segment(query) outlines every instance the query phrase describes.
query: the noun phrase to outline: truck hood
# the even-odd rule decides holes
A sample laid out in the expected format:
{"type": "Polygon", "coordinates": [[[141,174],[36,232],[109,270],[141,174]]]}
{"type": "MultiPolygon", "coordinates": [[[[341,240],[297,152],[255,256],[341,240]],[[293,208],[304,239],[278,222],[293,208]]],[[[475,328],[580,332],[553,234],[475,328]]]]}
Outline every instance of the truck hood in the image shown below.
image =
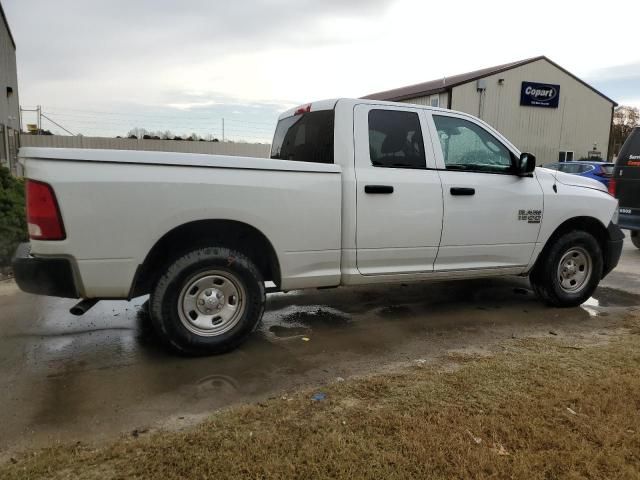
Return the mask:
{"type": "Polygon", "coordinates": [[[549,174],[557,179],[557,182],[565,185],[588,188],[602,191],[608,193],[607,188],[600,182],[590,178],[572,174],[557,171],[541,167],[537,167],[545,171],[545,173],[549,174]]]}

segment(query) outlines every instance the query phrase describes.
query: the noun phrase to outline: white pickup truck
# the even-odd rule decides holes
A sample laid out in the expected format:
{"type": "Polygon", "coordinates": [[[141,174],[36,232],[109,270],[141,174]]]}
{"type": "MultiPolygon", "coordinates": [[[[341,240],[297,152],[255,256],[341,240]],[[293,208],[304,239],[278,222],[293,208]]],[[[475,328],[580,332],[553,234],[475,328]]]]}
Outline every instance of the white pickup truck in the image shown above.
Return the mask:
{"type": "Polygon", "coordinates": [[[619,261],[624,236],[616,225],[617,203],[597,181],[535,167],[535,156],[520,151],[492,127],[470,115],[445,109],[356,99],[318,101],[283,113],[278,120],[270,159],[135,151],[23,148],[20,153],[26,171],[27,213],[31,243],[20,246],[13,263],[18,284],[26,292],[83,299],[71,312],[82,313],[99,299],[127,299],[150,293],[149,311],[156,331],[168,346],[184,354],[216,354],[236,347],[254,330],[264,312],[266,284],[279,291],[376,283],[460,279],[502,275],[528,276],[536,292],[549,304],[561,307],[582,304],[619,261]]]}

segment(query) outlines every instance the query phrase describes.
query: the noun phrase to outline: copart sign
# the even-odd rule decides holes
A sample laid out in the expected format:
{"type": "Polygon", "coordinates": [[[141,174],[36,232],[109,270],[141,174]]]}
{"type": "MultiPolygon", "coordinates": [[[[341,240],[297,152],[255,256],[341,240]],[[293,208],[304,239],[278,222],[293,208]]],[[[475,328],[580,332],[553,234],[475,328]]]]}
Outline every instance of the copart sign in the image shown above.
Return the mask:
{"type": "Polygon", "coordinates": [[[520,101],[520,105],[551,108],[557,108],[559,103],[560,85],[529,82],[522,82],[520,101]]]}

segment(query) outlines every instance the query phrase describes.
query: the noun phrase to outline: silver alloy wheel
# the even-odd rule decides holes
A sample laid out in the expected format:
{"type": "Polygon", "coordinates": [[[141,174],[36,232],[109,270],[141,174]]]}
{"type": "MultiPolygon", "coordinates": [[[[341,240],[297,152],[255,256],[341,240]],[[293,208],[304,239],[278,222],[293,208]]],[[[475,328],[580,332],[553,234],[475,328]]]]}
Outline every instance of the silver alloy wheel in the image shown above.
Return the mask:
{"type": "Polygon", "coordinates": [[[572,247],[562,257],[559,263],[557,273],[561,289],[568,293],[576,293],[583,289],[588,283],[592,274],[592,260],[590,255],[583,247],[572,247]]]}
{"type": "Polygon", "coordinates": [[[179,316],[184,326],[193,333],[200,336],[216,336],[224,334],[237,325],[245,310],[245,290],[240,281],[231,272],[218,270],[210,270],[193,275],[185,284],[178,298],[178,310],[179,316]]]}

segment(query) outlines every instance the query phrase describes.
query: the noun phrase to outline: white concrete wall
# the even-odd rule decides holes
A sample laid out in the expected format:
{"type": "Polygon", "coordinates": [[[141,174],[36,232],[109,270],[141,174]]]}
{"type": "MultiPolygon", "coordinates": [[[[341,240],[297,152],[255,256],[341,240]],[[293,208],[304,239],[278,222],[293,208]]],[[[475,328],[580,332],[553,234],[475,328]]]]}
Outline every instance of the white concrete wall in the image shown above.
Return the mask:
{"type": "Polygon", "coordinates": [[[574,160],[586,156],[596,142],[605,159],[607,155],[612,109],[611,103],[577,80],[543,59],[508,71],[486,77],[486,88],[481,112],[479,106],[480,95],[475,81],[452,88],[452,109],[469,113],[480,117],[509,138],[519,149],[535,154],[539,164],[557,161],[559,151],[574,151],[574,160]],[[520,91],[522,81],[556,84],[561,85],[558,109],[526,106],[520,106],[520,91]],[[500,78],[504,79],[503,85],[497,84],[500,78]]]}
{"type": "Polygon", "coordinates": [[[178,141],[168,140],[150,140],[119,138],[45,135],[39,136],[22,134],[21,139],[21,145],[32,147],[77,148],[161,151],[229,155],[234,156],[269,157],[271,148],[270,144],[257,144],[222,142],[178,141]]]}

